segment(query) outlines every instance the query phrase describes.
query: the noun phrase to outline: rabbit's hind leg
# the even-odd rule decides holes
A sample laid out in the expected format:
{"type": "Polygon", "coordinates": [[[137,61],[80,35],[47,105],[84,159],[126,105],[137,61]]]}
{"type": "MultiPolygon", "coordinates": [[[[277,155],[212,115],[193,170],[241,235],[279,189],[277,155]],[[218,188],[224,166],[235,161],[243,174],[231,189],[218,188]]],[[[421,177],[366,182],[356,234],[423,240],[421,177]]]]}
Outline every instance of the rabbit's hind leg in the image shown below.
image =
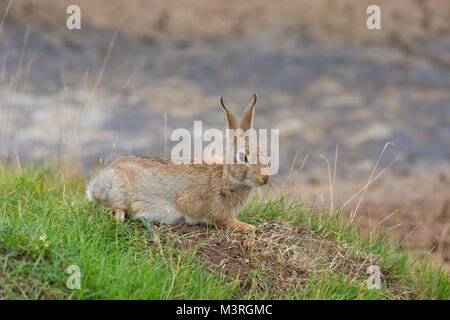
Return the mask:
{"type": "Polygon", "coordinates": [[[125,222],[126,218],[126,211],[121,209],[113,209],[114,215],[115,218],[120,222],[125,222]]]}
{"type": "Polygon", "coordinates": [[[115,218],[120,222],[124,222],[126,219],[127,210],[129,214],[129,209],[131,204],[130,189],[130,176],[125,171],[116,169],[116,170],[108,195],[108,199],[109,201],[108,206],[111,210],[115,218]]]}

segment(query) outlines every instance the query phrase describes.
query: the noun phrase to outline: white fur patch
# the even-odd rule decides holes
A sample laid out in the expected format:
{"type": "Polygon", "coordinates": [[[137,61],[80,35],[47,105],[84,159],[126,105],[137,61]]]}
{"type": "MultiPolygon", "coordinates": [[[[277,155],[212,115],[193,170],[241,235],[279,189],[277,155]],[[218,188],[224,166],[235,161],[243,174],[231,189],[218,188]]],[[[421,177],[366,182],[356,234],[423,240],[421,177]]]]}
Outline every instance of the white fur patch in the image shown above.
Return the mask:
{"type": "Polygon", "coordinates": [[[179,212],[169,207],[159,207],[157,212],[144,212],[139,214],[134,217],[137,218],[143,218],[149,221],[154,222],[158,222],[166,224],[172,224],[180,221],[183,217],[183,215],[179,212]]]}
{"type": "Polygon", "coordinates": [[[87,197],[89,201],[93,202],[94,201],[92,192],[90,188],[87,188],[86,193],[86,197],[87,197]]]}

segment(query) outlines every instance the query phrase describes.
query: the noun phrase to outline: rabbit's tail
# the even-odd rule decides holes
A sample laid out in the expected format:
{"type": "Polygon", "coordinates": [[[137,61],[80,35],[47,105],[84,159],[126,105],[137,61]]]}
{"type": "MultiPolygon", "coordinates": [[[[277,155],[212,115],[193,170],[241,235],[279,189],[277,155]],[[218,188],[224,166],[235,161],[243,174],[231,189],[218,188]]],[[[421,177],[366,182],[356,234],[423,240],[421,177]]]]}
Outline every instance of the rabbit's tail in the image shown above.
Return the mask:
{"type": "Polygon", "coordinates": [[[86,191],[86,195],[89,201],[95,201],[99,200],[107,204],[108,200],[108,194],[112,187],[112,183],[115,175],[115,171],[111,169],[106,169],[101,171],[100,171],[98,175],[88,184],[86,191]]]}
{"type": "Polygon", "coordinates": [[[86,196],[89,201],[92,202],[94,201],[92,187],[92,181],[88,186],[86,190],[86,196]]]}

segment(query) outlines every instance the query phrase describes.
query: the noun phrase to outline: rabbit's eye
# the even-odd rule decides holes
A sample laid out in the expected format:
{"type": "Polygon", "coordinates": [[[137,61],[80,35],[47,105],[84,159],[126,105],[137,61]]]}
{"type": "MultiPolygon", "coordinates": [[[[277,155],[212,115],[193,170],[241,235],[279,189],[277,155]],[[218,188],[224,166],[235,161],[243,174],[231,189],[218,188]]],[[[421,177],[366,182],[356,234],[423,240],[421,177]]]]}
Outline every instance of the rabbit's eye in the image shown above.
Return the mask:
{"type": "Polygon", "coordinates": [[[238,157],[239,157],[239,161],[243,163],[248,163],[248,158],[246,154],[242,152],[239,152],[238,157]]]}

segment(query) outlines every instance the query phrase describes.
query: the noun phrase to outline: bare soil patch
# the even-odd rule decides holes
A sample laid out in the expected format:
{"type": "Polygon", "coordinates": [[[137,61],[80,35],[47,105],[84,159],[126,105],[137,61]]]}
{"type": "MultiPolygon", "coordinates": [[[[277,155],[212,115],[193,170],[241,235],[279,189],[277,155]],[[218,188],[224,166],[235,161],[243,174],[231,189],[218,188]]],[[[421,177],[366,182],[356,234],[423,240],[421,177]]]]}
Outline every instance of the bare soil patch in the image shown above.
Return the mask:
{"type": "MultiPolygon", "coordinates": [[[[249,292],[269,292],[280,298],[294,288],[298,291],[308,285],[309,277],[321,273],[328,272],[337,276],[345,273],[344,281],[355,281],[360,282],[367,277],[366,272],[368,266],[376,263],[378,258],[374,256],[370,257],[360,252],[354,252],[345,242],[331,241],[308,229],[285,224],[266,224],[258,227],[255,232],[246,234],[198,226],[181,225],[167,226],[154,224],[153,228],[162,232],[155,232],[154,237],[150,242],[151,245],[157,244],[161,245],[175,240],[174,245],[178,248],[184,250],[195,249],[198,257],[203,261],[211,272],[218,274],[225,279],[240,279],[236,294],[243,296],[249,292]],[[251,276],[257,273],[257,277],[251,276]]],[[[389,277],[388,270],[381,270],[384,276],[389,277]]]]}
{"type": "MultiPolygon", "coordinates": [[[[423,255],[431,253],[438,263],[443,263],[446,268],[450,269],[450,174],[448,170],[441,169],[428,172],[421,172],[398,174],[387,174],[370,185],[363,197],[356,215],[355,222],[360,224],[366,232],[375,227],[390,235],[391,240],[397,239],[405,245],[413,255],[423,255]]],[[[311,206],[322,208],[330,206],[329,188],[325,179],[314,184],[306,182],[290,186],[289,192],[293,197],[301,193],[307,202],[311,202],[311,206]]],[[[361,178],[355,179],[337,179],[335,193],[335,206],[344,203],[366,184],[368,180],[361,178]]],[[[358,196],[344,208],[344,217],[348,218],[357,205],[360,197],[358,196]]]]}

